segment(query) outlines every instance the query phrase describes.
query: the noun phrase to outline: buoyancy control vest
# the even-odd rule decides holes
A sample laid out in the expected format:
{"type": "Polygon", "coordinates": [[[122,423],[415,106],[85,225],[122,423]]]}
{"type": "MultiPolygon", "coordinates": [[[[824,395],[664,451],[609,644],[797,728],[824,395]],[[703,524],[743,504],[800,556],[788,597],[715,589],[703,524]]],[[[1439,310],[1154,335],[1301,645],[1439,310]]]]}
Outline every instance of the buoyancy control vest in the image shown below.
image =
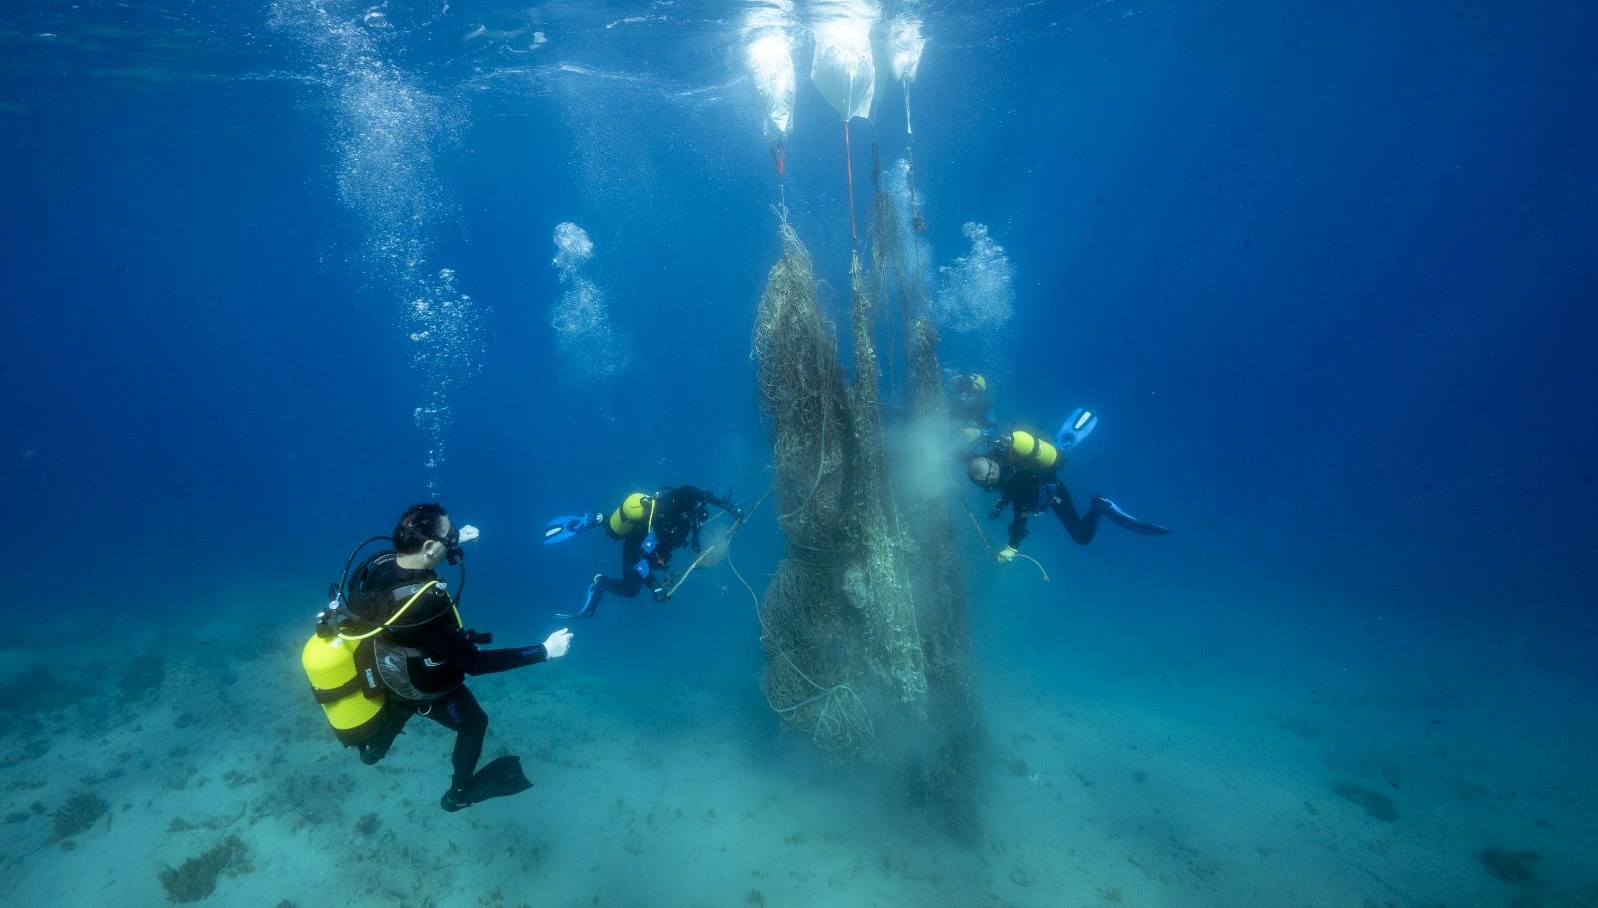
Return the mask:
{"type": "Polygon", "coordinates": [[[391,694],[406,700],[429,700],[448,691],[422,692],[411,680],[408,668],[411,658],[422,659],[421,651],[386,640],[382,632],[398,628],[415,627],[452,616],[459,627],[459,612],[435,614],[419,622],[407,623],[405,618],[415,605],[442,583],[436,578],[386,587],[372,582],[373,568],[396,558],[391,551],[367,560],[356,573],[347,596],[343,584],[333,588],[328,607],[319,615],[317,629],[302,648],[302,664],[315,696],[339,741],[348,746],[362,745],[376,734],[391,694]]]}

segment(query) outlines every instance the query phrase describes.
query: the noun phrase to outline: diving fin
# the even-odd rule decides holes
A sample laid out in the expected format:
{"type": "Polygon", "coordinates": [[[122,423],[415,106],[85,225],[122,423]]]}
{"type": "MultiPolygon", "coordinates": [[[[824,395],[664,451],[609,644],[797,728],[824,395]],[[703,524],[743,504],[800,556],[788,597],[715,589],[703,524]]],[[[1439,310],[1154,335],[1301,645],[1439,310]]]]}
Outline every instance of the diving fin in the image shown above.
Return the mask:
{"type": "Polygon", "coordinates": [[[1114,502],[1101,496],[1095,496],[1094,505],[1108,520],[1126,529],[1144,535],[1166,535],[1171,532],[1168,528],[1135,518],[1114,502]]]}
{"type": "Polygon", "coordinates": [[[599,585],[604,576],[603,574],[596,574],[587,588],[582,606],[578,612],[570,614],[558,613],[554,616],[561,619],[586,619],[592,617],[604,592],[599,585]]]}
{"type": "Polygon", "coordinates": [[[1062,425],[1054,440],[1056,447],[1062,451],[1067,451],[1085,439],[1095,429],[1098,419],[1097,415],[1084,408],[1076,408],[1062,425]]]}
{"type": "Polygon", "coordinates": [[[441,799],[441,806],[444,810],[452,812],[492,798],[514,795],[533,787],[533,783],[527,779],[522,769],[519,756],[502,756],[477,769],[466,789],[449,789],[441,799]]]}
{"type": "Polygon", "coordinates": [[[602,515],[596,514],[585,514],[560,517],[550,520],[545,526],[543,544],[550,544],[565,541],[574,537],[582,531],[599,524],[603,519],[602,515]]]}

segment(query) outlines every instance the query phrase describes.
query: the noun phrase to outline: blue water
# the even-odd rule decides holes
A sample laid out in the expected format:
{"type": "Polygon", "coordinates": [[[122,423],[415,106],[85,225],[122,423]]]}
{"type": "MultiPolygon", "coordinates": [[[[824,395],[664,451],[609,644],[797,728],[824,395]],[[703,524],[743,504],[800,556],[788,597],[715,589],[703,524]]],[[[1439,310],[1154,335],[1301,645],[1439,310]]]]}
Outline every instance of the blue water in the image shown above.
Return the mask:
{"type": "MultiPolygon", "coordinates": [[[[688,481],[752,499],[770,482],[749,352],[753,313],[777,245],[777,183],[731,2],[575,3],[509,9],[476,2],[359,4],[282,0],[274,4],[53,4],[0,12],[0,249],[7,278],[0,363],[0,463],[12,566],[7,617],[24,628],[38,610],[86,620],[130,610],[172,627],[227,607],[280,626],[310,616],[353,543],[387,529],[406,504],[435,497],[485,535],[470,557],[473,622],[541,636],[615,550],[592,538],[558,551],[537,545],[548,516],[611,507],[630,490],[688,481]],[[602,294],[612,333],[561,337],[549,323],[565,292],[551,235],[561,222],[580,224],[596,249],[579,273],[602,294]],[[237,591],[274,584],[304,589],[297,601],[232,601],[237,591]]],[[[1024,587],[973,560],[973,620],[1063,641],[1078,613],[1122,614],[1176,642],[1194,627],[1249,628],[1228,647],[1260,658],[1333,627],[1349,665],[1389,668],[1459,658],[1534,674],[1569,701],[1542,705],[1592,725],[1595,507],[1598,190],[1598,9],[1588,4],[1132,3],[930,3],[918,8],[930,40],[914,88],[914,154],[937,293],[958,281],[966,222],[985,224],[1012,272],[1013,314],[989,329],[945,332],[944,365],[988,374],[1002,420],[1050,428],[1075,405],[1094,406],[1103,420],[1066,479],[1175,529],[1170,539],[1144,541],[1110,531],[1085,550],[1039,520],[1026,549],[1052,565],[1053,585],[1024,587]]],[[[746,690],[761,660],[751,619],[706,591],[671,613],[585,625],[579,642],[613,671],[746,690]]],[[[840,315],[850,242],[842,127],[807,80],[804,49],[784,197],[840,315]]],[[[905,155],[903,95],[884,80],[874,121],[852,124],[854,200],[864,224],[873,141],[887,165],[905,155]]],[[[775,526],[756,521],[740,559],[763,577],[781,554],[775,526]]],[[[1115,627],[1114,648],[1141,651],[1134,627],[1115,627]]],[[[1012,654],[1051,667],[1049,647],[1012,654]]]]}

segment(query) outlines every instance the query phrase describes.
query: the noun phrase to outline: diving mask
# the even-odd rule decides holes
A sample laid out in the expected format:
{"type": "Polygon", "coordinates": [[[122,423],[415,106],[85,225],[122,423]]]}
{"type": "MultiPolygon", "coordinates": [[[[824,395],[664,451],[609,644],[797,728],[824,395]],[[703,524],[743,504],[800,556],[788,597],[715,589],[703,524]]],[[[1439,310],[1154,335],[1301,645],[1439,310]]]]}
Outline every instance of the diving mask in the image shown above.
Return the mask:
{"type": "Polygon", "coordinates": [[[985,489],[994,489],[998,485],[1002,475],[1002,470],[998,462],[992,458],[984,456],[980,456],[972,459],[968,467],[968,476],[973,483],[985,489]]]}
{"type": "Polygon", "coordinates": [[[437,540],[446,546],[446,559],[450,565],[460,565],[464,559],[464,552],[460,545],[476,540],[480,534],[477,528],[471,525],[464,525],[457,528],[453,526],[445,537],[437,540]]]}

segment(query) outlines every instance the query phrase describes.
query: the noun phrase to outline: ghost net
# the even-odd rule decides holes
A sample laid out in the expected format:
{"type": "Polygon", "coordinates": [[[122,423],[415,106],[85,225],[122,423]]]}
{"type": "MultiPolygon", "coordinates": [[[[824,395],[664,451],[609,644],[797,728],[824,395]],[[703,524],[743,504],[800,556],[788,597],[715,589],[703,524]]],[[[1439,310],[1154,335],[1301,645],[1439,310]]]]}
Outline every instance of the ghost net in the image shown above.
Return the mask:
{"type": "MultiPolygon", "coordinates": [[[[765,664],[761,682],[772,709],[822,748],[888,768],[908,800],[964,839],[976,836],[975,771],[984,740],[969,673],[964,594],[943,497],[909,496],[897,485],[884,431],[873,331],[876,301],[885,295],[887,265],[879,252],[868,275],[856,253],[851,264],[852,383],[841,366],[835,328],[819,309],[812,262],[794,230],[782,223],[783,256],[769,275],[757,317],[753,342],[761,403],[772,438],[779,525],[788,547],[760,607],[765,664]]],[[[923,324],[908,333],[915,408],[942,411],[935,352],[936,334],[923,324]]]]}

